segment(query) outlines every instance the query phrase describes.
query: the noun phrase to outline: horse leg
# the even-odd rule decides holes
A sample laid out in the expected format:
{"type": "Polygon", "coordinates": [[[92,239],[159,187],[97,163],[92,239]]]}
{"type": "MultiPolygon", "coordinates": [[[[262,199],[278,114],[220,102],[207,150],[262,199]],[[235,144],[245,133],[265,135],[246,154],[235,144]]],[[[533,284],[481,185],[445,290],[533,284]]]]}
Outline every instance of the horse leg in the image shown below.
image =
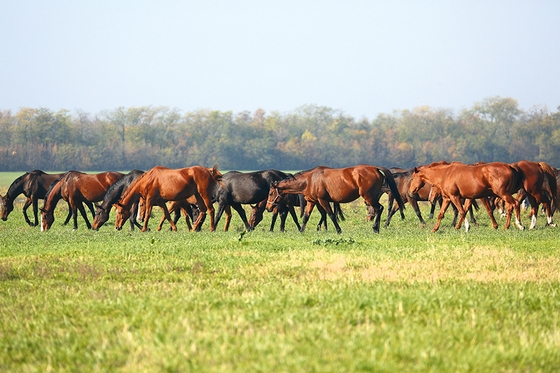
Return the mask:
{"type": "MultiPolygon", "coordinates": [[[[165,202],[163,202],[160,206],[163,211],[164,215],[164,218],[170,222],[172,232],[173,231],[177,231],[177,228],[170,215],[169,211],[165,202]]],[[[160,223],[160,227],[159,225],[157,231],[161,230],[161,227],[162,223],[160,223]]]]}
{"type": "Polygon", "coordinates": [[[440,226],[441,222],[441,221],[444,217],[445,213],[451,202],[451,200],[447,198],[443,198],[441,205],[441,206],[437,219],[436,223],[432,230],[433,233],[437,232],[440,226]]]}
{"type": "Polygon", "coordinates": [[[26,222],[29,226],[36,226],[38,223],[38,205],[37,208],[30,197],[27,197],[23,207],[23,212],[24,218],[26,222]],[[35,224],[32,223],[29,218],[27,214],[27,211],[28,207],[33,203],[34,216],[35,220],[35,224]]]}
{"type": "Polygon", "coordinates": [[[422,216],[417,200],[414,198],[408,198],[408,200],[410,204],[415,212],[421,224],[424,225],[426,224],[422,216]]]}
{"type": "MultiPolygon", "coordinates": [[[[80,212],[85,222],[88,229],[91,229],[91,224],[88,219],[86,210],[85,209],[83,203],[79,203],[77,206],[77,208],[80,212]]],[[[77,219],[76,218],[75,221],[75,228],[73,229],[77,229],[77,219]]],[[[76,217],[77,218],[77,212],[76,214],[76,217]]],[[[87,206],[87,202],[83,202],[86,203],[87,206]]],[[[92,203],[90,202],[89,202],[90,204],[92,203]]]]}
{"type": "Polygon", "coordinates": [[[303,217],[302,224],[300,231],[300,232],[304,232],[311,213],[315,205],[315,202],[313,202],[307,201],[303,217]]]}
{"type": "Polygon", "coordinates": [[[69,202],[67,202],[68,208],[68,214],[63,224],[63,225],[67,225],[68,224],[70,220],[73,215],[72,208],[69,202]]]}
{"type": "MultiPolygon", "coordinates": [[[[230,206],[226,206],[225,211],[226,216],[226,220],[224,228],[224,231],[228,231],[232,216],[231,209],[231,207],[230,206]]],[[[217,223],[216,224],[217,226],[217,223]]]]}
{"type": "Polygon", "coordinates": [[[132,206],[131,208],[130,223],[130,230],[133,231],[135,226],[136,226],[140,229],[143,227],[138,223],[137,218],[137,216],[139,208],[139,202],[135,202],[132,206]]]}
{"type": "MultiPolygon", "coordinates": [[[[457,196],[452,196],[450,201],[454,204],[457,209],[459,216],[458,222],[455,226],[456,229],[459,229],[465,220],[466,222],[465,225],[466,230],[468,231],[469,227],[468,221],[466,221],[466,214],[466,212],[461,201],[461,198],[457,196]]],[[[468,200],[467,199],[469,207],[472,202],[472,201],[468,200]]]]}
{"type": "MultiPolygon", "coordinates": [[[[465,218],[462,220],[464,220],[465,228],[466,232],[468,232],[470,228],[469,220],[466,217],[466,211],[468,211],[471,209],[472,205],[472,199],[465,199],[465,202],[463,208],[465,211],[465,218]]],[[[459,227],[455,227],[458,229],[460,228],[460,224],[459,227]]]]}
{"type": "Polygon", "coordinates": [[[235,203],[236,204],[232,204],[231,206],[239,215],[245,225],[245,227],[247,231],[251,231],[253,229],[248,223],[245,211],[241,204],[235,203]]]}
{"type": "Polygon", "coordinates": [[[144,222],[143,226],[141,230],[143,232],[149,231],[148,224],[152,211],[152,207],[153,209],[152,202],[148,199],[150,198],[146,198],[144,206],[144,222]]]}
{"type": "MultiPolygon", "coordinates": [[[[278,215],[278,209],[279,208],[275,207],[272,212],[272,216],[271,223],[269,230],[271,232],[273,232],[274,228],[278,215]]],[[[281,225],[281,232],[282,230],[282,223],[281,225]]]]}
{"type": "Polygon", "coordinates": [[[210,214],[210,231],[214,231],[217,223],[215,220],[215,211],[211,201],[207,196],[202,196],[198,193],[196,193],[195,196],[197,200],[197,204],[199,209],[199,214],[196,220],[193,224],[193,231],[200,231],[203,223],[205,220],[207,212],[211,213],[210,214]]]}
{"type": "MultiPolygon", "coordinates": [[[[230,214],[231,214],[231,210],[230,206],[222,202],[219,202],[217,212],[215,218],[215,225],[217,226],[225,209],[227,208],[230,210],[230,214]]],[[[224,231],[227,231],[229,227],[229,220],[228,222],[226,218],[226,225],[224,229],[224,231]]],[[[227,214],[226,212],[226,216],[227,218],[227,214]]],[[[198,222],[198,217],[197,220],[198,222]]]]}
{"type": "Polygon", "coordinates": [[[298,220],[296,211],[295,210],[294,206],[290,205],[288,206],[288,210],[292,218],[298,229],[299,230],[301,230],[301,227],[298,220]]]}
{"type": "Polygon", "coordinates": [[[492,225],[494,229],[497,229],[498,228],[498,224],[493,214],[493,209],[489,200],[487,199],[489,198],[482,198],[481,201],[487,212],[492,222],[492,225]]]}
{"type": "Polygon", "coordinates": [[[328,230],[326,214],[325,210],[320,206],[322,205],[317,205],[317,207],[321,215],[321,217],[317,226],[317,231],[320,231],[321,229],[324,224],[325,230],[328,230]]]}
{"type": "Polygon", "coordinates": [[[333,211],[332,210],[329,202],[325,200],[319,199],[318,202],[328,215],[333,223],[337,232],[337,234],[341,234],[341,229],[338,223],[333,211]]]}

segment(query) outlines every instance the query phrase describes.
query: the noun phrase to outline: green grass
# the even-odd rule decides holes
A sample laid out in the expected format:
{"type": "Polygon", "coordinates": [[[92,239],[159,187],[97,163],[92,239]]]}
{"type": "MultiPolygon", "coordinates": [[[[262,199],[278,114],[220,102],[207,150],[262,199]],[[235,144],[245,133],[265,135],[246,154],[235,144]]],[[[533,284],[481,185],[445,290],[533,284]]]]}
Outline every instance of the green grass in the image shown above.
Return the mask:
{"type": "MultiPolygon", "coordinates": [[[[362,201],[343,207],[348,219],[341,223],[343,234],[314,230],[318,217],[315,212],[306,232],[301,235],[288,217],[288,233],[268,232],[269,213],[255,231],[244,234],[239,216],[234,215],[230,232],[209,232],[191,233],[182,221],[177,232],[113,231],[112,220],[98,232],[88,231],[81,219],[77,232],[61,224],[65,217],[64,205],[59,206],[53,228],[46,233],[26,225],[17,206],[6,222],[0,222],[0,371],[35,372],[53,371],[188,372],[390,372],[401,371],[424,372],[554,372],[560,370],[559,267],[558,228],[545,228],[542,216],[534,231],[492,230],[484,210],[476,214],[481,224],[467,233],[450,228],[448,218],[438,233],[431,233],[432,220],[423,228],[409,209],[406,220],[394,219],[390,227],[375,235],[366,219],[362,201]]],[[[149,225],[155,229],[159,215],[149,225]]]]}

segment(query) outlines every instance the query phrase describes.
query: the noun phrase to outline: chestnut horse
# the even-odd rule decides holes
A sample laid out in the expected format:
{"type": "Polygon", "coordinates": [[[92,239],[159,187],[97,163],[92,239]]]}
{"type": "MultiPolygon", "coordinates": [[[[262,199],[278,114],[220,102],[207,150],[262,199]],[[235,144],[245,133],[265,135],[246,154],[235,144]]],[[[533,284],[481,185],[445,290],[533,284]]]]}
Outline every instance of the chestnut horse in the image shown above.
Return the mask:
{"type": "MultiPolygon", "coordinates": [[[[23,215],[28,225],[33,226],[38,226],[38,199],[44,199],[51,184],[64,175],[64,173],[56,174],[48,174],[40,170],[35,170],[26,173],[15,180],[10,186],[5,196],[0,196],[1,212],[1,220],[6,221],[9,215],[14,208],[14,201],[19,194],[24,194],[26,198],[23,208],[23,215]],[[33,208],[34,222],[31,222],[27,214],[27,209],[31,204],[33,208]]],[[[70,210],[64,224],[67,224],[71,216],[70,210]]]]}
{"type": "MultiPolygon", "coordinates": [[[[117,215],[115,225],[117,229],[121,229],[126,219],[130,217],[130,207],[142,197],[145,203],[144,224],[141,232],[148,232],[148,224],[153,205],[161,206],[165,217],[170,223],[172,230],[176,231],[177,227],[171,218],[165,202],[172,201],[185,200],[194,194],[200,213],[193,226],[193,230],[199,231],[208,210],[210,214],[210,230],[215,231],[214,214],[214,208],[212,204],[212,193],[222,178],[215,165],[211,170],[200,166],[178,169],[171,169],[164,167],[156,166],[136,179],[124,193],[119,201],[115,206],[117,215]]],[[[158,228],[161,229],[161,223],[158,228]]]]}
{"type": "Polygon", "coordinates": [[[526,193],[518,193],[518,202],[527,197],[531,207],[531,222],[530,229],[534,228],[536,224],[536,218],[539,204],[543,204],[547,218],[547,225],[556,226],[553,222],[552,218],[553,214],[552,206],[558,207],[559,202],[557,194],[556,170],[546,163],[542,162],[534,162],[523,160],[512,164],[520,169],[523,174],[523,189],[526,193]]]}
{"type": "Polygon", "coordinates": [[[459,229],[464,221],[466,230],[469,231],[469,222],[465,219],[466,211],[470,208],[473,199],[481,199],[491,219],[494,228],[498,227],[487,197],[498,196],[506,202],[507,214],[505,229],[509,228],[512,212],[515,208],[516,216],[516,224],[520,229],[524,229],[520,220],[519,204],[512,195],[518,190],[522,182],[522,172],[514,166],[499,162],[488,163],[473,165],[468,165],[458,162],[449,163],[445,162],[437,162],[429,165],[416,168],[413,177],[409,190],[410,194],[414,195],[426,183],[430,183],[441,191],[443,199],[442,205],[435,225],[432,232],[436,232],[450,203],[453,203],[459,212],[459,220],[455,228],[459,229]],[[464,207],[461,199],[466,199],[464,207]]]}
{"type": "Polygon", "coordinates": [[[292,177],[272,184],[270,189],[266,207],[270,212],[274,207],[275,203],[285,194],[303,194],[306,201],[306,207],[300,232],[304,231],[310,215],[315,205],[319,204],[327,213],[336,228],[337,233],[341,233],[341,229],[331,207],[329,202],[347,203],[355,200],[360,196],[375,209],[376,217],[373,226],[373,231],[378,233],[381,214],[383,207],[379,202],[383,184],[389,185],[390,189],[394,194],[400,209],[404,208],[404,203],[401,198],[391,172],[387,168],[368,165],[359,165],[345,168],[331,168],[320,166],[310,170],[299,172],[292,177]]]}
{"type": "Polygon", "coordinates": [[[88,219],[83,204],[88,205],[93,215],[93,202],[97,202],[102,200],[110,186],[112,185],[124,176],[121,172],[106,172],[95,174],[88,174],[77,171],[69,171],[58,181],[53,185],[46,198],[44,206],[41,210],[41,230],[45,231],[49,229],[54,221],[54,210],[59,200],[63,199],[68,202],[73,217],[74,227],[75,231],[77,228],[77,211],[79,210],[88,228],[91,229],[91,225],[88,219]]]}

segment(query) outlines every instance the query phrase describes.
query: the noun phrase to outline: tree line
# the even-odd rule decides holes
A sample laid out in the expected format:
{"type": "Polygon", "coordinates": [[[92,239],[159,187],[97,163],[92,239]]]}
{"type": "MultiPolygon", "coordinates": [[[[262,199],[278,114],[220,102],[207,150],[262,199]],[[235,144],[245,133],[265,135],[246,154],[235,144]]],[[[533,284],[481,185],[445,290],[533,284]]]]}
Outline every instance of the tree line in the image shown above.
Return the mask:
{"type": "Polygon", "coordinates": [[[545,106],[522,110],[515,99],[496,96],[485,99],[458,113],[448,109],[437,109],[426,106],[380,114],[374,119],[358,119],[332,108],[314,105],[305,105],[287,113],[267,112],[262,109],[234,113],[230,111],[202,110],[182,113],[179,109],[148,106],[126,108],[122,107],[93,115],[79,111],[72,113],[67,110],[53,111],[47,108],[21,108],[16,114],[9,110],[0,111],[0,171],[59,170],[87,170],[91,171],[149,169],[156,165],[178,168],[200,164],[208,167],[218,163],[220,169],[257,170],[272,168],[286,170],[301,170],[321,165],[341,167],[363,163],[406,168],[442,160],[470,163],[481,161],[513,162],[523,159],[547,162],[558,167],[560,162],[560,106],[552,113],[545,106]]]}

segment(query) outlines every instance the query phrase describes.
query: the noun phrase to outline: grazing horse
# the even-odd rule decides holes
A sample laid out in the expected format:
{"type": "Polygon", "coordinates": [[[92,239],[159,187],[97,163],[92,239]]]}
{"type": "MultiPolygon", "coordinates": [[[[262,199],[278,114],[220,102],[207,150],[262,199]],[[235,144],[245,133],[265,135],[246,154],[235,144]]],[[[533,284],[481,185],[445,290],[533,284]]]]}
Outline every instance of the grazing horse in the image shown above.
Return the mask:
{"type": "Polygon", "coordinates": [[[543,204],[547,217],[547,225],[556,226],[552,219],[553,213],[552,206],[558,207],[559,203],[557,192],[556,172],[551,166],[544,162],[534,162],[524,160],[511,164],[521,169],[523,176],[523,183],[522,187],[527,193],[518,193],[518,201],[521,201],[526,196],[531,206],[531,222],[530,229],[534,228],[536,224],[536,218],[539,204],[543,204]]]}
{"type": "Polygon", "coordinates": [[[219,186],[215,191],[214,198],[218,203],[218,211],[216,217],[216,223],[217,225],[223,212],[227,206],[231,206],[239,215],[245,225],[246,230],[250,231],[254,229],[256,224],[252,225],[248,222],[245,211],[242,204],[257,204],[260,211],[264,210],[266,201],[270,187],[273,182],[285,179],[288,175],[283,172],[273,169],[246,173],[235,171],[231,171],[224,174],[222,180],[223,185],[219,186]]]}
{"type": "MultiPolygon", "coordinates": [[[[123,193],[120,200],[115,206],[117,214],[115,225],[117,229],[122,229],[125,220],[130,218],[130,207],[142,197],[145,203],[144,224],[142,228],[142,232],[148,231],[148,224],[153,205],[161,206],[165,217],[170,223],[172,231],[176,231],[177,227],[171,218],[165,202],[172,201],[185,200],[194,194],[200,213],[193,226],[193,230],[199,231],[208,210],[210,217],[210,230],[215,231],[214,212],[211,196],[222,176],[215,165],[211,170],[200,166],[178,169],[170,169],[165,167],[157,166],[137,178],[123,193]]],[[[157,228],[161,229],[161,225],[157,228]]]]}
{"type": "MultiPolygon", "coordinates": [[[[35,170],[26,173],[15,180],[10,186],[5,196],[0,196],[1,212],[1,220],[6,221],[10,213],[14,208],[14,201],[17,196],[24,194],[27,198],[23,207],[23,214],[26,222],[31,226],[38,226],[38,199],[44,199],[51,184],[56,180],[64,175],[64,173],[58,174],[48,174],[40,170],[35,170]],[[31,204],[33,207],[34,222],[31,222],[27,214],[27,209],[31,204]]],[[[64,224],[67,224],[71,216],[70,210],[64,224]]]]}
{"type": "MultiPolygon", "coordinates": [[[[280,215],[280,231],[285,233],[285,223],[289,212],[299,231],[301,229],[294,206],[299,204],[301,207],[302,200],[299,195],[290,195],[292,194],[283,196],[283,197],[271,212],[273,212],[270,229],[269,229],[271,233],[273,231],[278,215],[280,215]]],[[[258,204],[253,206],[249,220],[249,226],[256,227],[263,218],[263,214],[266,206],[266,199],[258,204]]]]}
{"type": "MultiPolygon", "coordinates": [[[[92,227],[92,229],[97,230],[109,219],[109,214],[112,207],[120,198],[124,190],[126,190],[135,179],[144,173],[144,171],[138,170],[133,170],[109,187],[105,195],[101,204],[96,206],[96,211],[92,227]]],[[[135,225],[139,228],[143,227],[135,220],[138,212],[138,203],[134,203],[132,207],[130,222],[130,229],[133,230],[135,225]]]]}
{"type": "Polygon", "coordinates": [[[313,169],[297,173],[293,177],[274,183],[270,189],[267,204],[267,209],[272,209],[274,205],[285,194],[303,194],[306,201],[306,207],[300,232],[304,231],[310,215],[315,205],[320,205],[326,212],[335,226],[337,233],[341,233],[341,229],[329,202],[347,203],[353,201],[361,196],[367,204],[371,205],[374,209],[376,216],[372,229],[378,233],[381,214],[383,207],[379,202],[383,185],[387,184],[395,195],[399,208],[404,208],[404,203],[400,197],[394,178],[387,168],[368,165],[358,165],[345,168],[332,168],[320,166],[313,169]]]}
{"type": "Polygon", "coordinates": [[[86,211],[83,206],[84,202],[91,209],[94,216],[93,206],[93,202],[98,202],[102,200],[110,186],[112,185],[124,176],[121,172],[106,172],[95,174],[88,174],[77,171],[69,171],[57,182],[53,185],[46,198],[44,206],[41,210],[41,230],[45,231],[49,229],[54,221],[54,210],[59,200],[63,199],[68,202],[73,217],[74,227],[75,231],[77,228],[77,211],[79,210],[88,228],[91,229],[91,225],[87,217],[86,211]]]}
{"type": "Polygon", "coordinates": [[[466,211],[471,205],[473,199],[481,199],[492,221],[493,226],[496,230],[498,225],[495,219],[487,197],[498,196],[506,202],[507,214],[505,229],[509,228],[512,212],[515,208],[516,216],[516,224],[520,229],[524,229],[520,221],[519,203],[512,196],[520,187],[522,180],[522,174],[518,168],[504,163],[497,162],[473,165],[468,165],[458,162],[449,163],[445,162],[437,162],[429,165],[416,168],[413,177],[409,190],[410,194],[414,195],[425,183],[430,183],[441,191],[443,199],[442,205],[435,225],[432,232],[436,232],[450,203],[453,203],[459,212],[459,220],[456,226],[458,230],[464,221],[467,232],[469,225],[466,215],[466,211]],[[462,198],[467,199],[463,207],[462,198]]]}

